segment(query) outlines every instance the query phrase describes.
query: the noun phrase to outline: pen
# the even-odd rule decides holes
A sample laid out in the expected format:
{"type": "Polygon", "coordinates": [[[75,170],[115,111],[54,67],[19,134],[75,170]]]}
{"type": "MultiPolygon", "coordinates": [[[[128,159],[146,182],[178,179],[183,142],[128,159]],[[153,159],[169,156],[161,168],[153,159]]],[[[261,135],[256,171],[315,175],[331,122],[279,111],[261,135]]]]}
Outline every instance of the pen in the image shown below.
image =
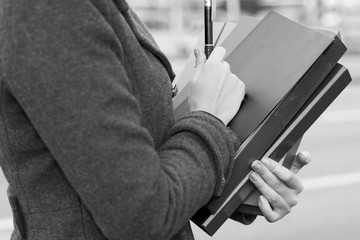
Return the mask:
{"type": "Polygon", "coordinates": [[[207,58],[209,57],[213,49],[213,34],[212,15],[212,0],[204,0],[204,19],[205,27],[204,25],[205,31],[205,49],[204,47],[205,54],[207,58]]]}

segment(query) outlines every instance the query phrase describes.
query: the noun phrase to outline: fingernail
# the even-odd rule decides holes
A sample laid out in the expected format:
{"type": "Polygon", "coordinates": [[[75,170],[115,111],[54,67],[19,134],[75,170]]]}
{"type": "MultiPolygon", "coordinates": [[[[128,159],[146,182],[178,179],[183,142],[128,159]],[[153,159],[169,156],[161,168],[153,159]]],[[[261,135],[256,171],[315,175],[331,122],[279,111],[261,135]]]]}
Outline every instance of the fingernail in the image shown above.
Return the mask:
{"type": "Polygon", "coordinates": [[[265,158],[262,158],[261,161],[265,166],[269,166],[270,164],[270,163],[269,159],[265,158]]]}
{"type": "Polygon", "coordinates": [[[257,160],[255,160],[252,164],[251,166],[253,170],[258,171],[261,169],[261,166],[259,161],[257,160]]]}
{"type": "Polygon", "coordinates": [[[309,153],[305,151],[304,151],[300,153],[301,155],[301,157],[304,163],[306,164],[310,162],[311,158],[309,153]]]}

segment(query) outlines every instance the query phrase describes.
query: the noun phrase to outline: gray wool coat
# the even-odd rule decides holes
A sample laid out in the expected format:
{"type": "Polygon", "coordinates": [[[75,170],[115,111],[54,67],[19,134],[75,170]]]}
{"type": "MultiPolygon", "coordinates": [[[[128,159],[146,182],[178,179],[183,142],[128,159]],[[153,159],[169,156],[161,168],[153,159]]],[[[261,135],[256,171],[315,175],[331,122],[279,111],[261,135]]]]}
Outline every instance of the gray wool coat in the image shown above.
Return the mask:
{"type": "Polygon", "coordinates": [[[9,183],[8,194],[14,217],[14,229],[12,239],[32,239],[36,240],[75,239],[101,240],[106,239],[194,239],[189,224],[190,217],[213,196],[220,194],[230,174],[233,156],[238,142],[237,137],[216,118],[204,112],[191,112],[175,123],[172,110],[171,82],[174,76],[169,62],[156,45],[145,27],[124,0],[4,0],[3,5],[3,15],[0,21],[1,64],[0,87],[0,161],[2,169],[9,183]]]}

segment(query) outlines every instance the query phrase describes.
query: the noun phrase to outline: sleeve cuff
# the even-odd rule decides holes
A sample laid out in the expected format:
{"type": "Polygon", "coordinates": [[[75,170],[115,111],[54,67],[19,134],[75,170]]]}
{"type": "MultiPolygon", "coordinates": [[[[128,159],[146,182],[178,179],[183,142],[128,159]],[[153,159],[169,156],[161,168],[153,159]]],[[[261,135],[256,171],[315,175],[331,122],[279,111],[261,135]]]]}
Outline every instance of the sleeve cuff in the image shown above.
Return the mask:
{"type": "Polygon", "coordinates": [[[229,128],[225,126],[223,122],[214,116],[208,113],[200,111],[194,111],[186,114],[175,124],[170,133],[171,135],[175,135],[177,133],[185,131],[189,131],[198,135],[204,142],[211,153],[212,159],[212,163],[214,164],[216,175],[216,183],[214,192],[214,196],[220,196],[227,182],[231,175],[236,151],[240,145],[240,141],[234,132],[229,128]]]}

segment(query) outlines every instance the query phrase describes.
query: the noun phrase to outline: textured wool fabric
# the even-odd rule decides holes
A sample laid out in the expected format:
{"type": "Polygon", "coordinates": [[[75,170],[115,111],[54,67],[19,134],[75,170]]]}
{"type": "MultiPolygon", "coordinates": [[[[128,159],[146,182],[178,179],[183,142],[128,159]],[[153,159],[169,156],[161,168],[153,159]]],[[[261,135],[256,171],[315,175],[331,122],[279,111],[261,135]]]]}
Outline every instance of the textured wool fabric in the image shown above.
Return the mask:
{"type": "Polygon", "coordinates": [[[174,124],[171,94],[171,82],[174,76],[169,62],[156,45],[145,27],[123,0],[36,0],[5,0],[3,4],[3,15],[0,21],[1,56],[0,107],[0,161],[2,169],[9,183],[8,196],[13,210],[15,229],[11,239],[132,239],[194,239],[189,224],[190,217],[213,196],[220,194],[230,174],[233,159],[238,142],[237,137],[216,118],[204,112],[191,112],[174,124]]]}

